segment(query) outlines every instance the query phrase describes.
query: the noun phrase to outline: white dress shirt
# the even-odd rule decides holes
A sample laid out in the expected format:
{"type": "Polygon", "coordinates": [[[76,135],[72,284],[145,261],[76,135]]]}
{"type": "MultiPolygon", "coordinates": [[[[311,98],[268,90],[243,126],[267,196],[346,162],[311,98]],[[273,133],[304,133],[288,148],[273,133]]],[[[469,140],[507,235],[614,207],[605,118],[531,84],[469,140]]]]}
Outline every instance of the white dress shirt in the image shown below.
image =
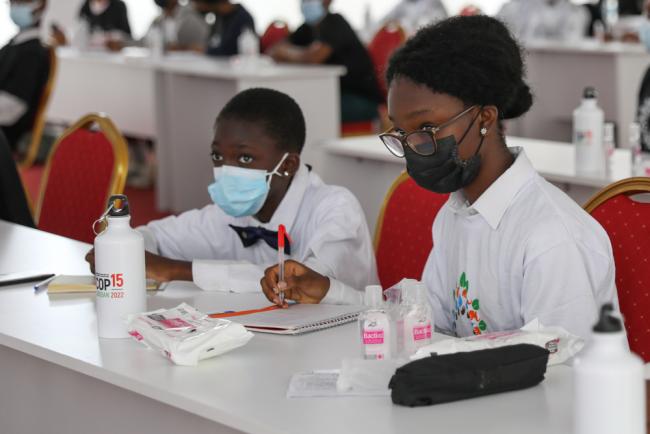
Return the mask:
{"type": "MultiPolygon", "coordinates": [[[[536,317],[546,326],[560,326],[576,335],[587,337],[597,318],[598,309],[603,303],[612,302],[618,310],[618,300],[614,281],[615,273],[612,251],[609,239],[603,228],[567,195],[545,180],[535,171],[521,148],[509,148],[516,158],[513,164],[469,207],[461,191],[453,193],[437,215],[433,225],[433,248],[425,266],[422,280],[427,287],[437,329],[443,333],[460,336],[518,329],[536,317]]],[[[332,280],[325,303],[361,303],[360,293],[340,282],[332,280]]]]}
{"type": "Polygon", "coordinates": [[[229,225],[262,227],[276,232],[279,224],[284,224],[292,240],[291,253],[287,258],[296,260],[324,275],[341,281],[353,287],[363,289],[365,285],[377,282],[375,258],[364,214],[356,198],[344,187],[325,185],[320,177],[302,165],[296,174],[286,194],[269,222],[264,224],[253,217],[233,217],[226,214],[216,205],[209,205],[199,210],[192,210],[175,217],[171,216],[138,228],[144,235],[147,250],[174,259],[192,261],[193,281],[204,290],[220,290],[240,292],[251,292],[262,291],[259,282],[266,267],[277,263],[277,251],[261,240],[252,246],[246,248],[237,234],[229,225]]]}
{"type": "Polygon", "coordinates": [[[547,0],[511,0],[503,6],[496,16],[506,23],[515,36],[522,42],[528,42],[536,40],[573,41],[585,38],[589,21],[589,14],[584,7],[572,4],[569,0],[560,0],[553,3],[547,0]]]}

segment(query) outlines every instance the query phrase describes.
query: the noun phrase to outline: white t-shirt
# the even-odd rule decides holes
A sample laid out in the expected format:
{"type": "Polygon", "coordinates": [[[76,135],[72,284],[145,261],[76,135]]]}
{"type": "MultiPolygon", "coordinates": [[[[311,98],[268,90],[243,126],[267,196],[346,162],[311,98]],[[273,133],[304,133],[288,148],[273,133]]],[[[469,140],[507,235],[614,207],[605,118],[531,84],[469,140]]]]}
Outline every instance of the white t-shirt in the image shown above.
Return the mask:
{"type": "Polygon", "coordinates": [[[343,187],[327,185],[303,164],[296,174],[286,194],[269,222],[261,223],[253,217],[233,217],[226,214],[216,205],[209,205],[201,209],[188,211],[178,216],[171,216],[137,228],[144,234],[146,250],[172,259],[192,261],[193,281],[204,290],[220,290],[240,292],[258,292],[265,268],[277,263],[277,251],[261,240],[249,247],[244,247],[238,235],[229,225],[262,227],[277,232],[279,224],[284,224],[292,239],[291,254],[286,257],[303,263],[322,274],[341,281],[350,286],[363,289],[367,285],[377,282],[375,259],[368,229],[363,211],[354,195],[343,187]]]}
{"type": "Polygon", "coordinates": [[[566,194],[542,178],[533,168],[522,149],[510,148],[516,158],[513,164],[469,207],[461,191],[452,194],[437,216],[433,225],[433,249],[425,266],[423,281],[428,289],[437,328],[445,333],[461,336],[516,329],[537,317],[544,325],[562,327],[574,334],[587,337],[596,319],[600,305],[609,301],[619,308],[614,280],[615,270],[610,242],[603,228],[566,194]]]}
{"type": "MultiPolygon", "coordinates": [[[[615,271],[611,245],[603,228],[567,195],[545,180],[536,172],[521,148],[510,148],[516,160],[470,207],[461,192],[453,193],[437,215],[433,225],[433,248],[425,266],[422,280],[427,287],[437,329],[443,333],[460,336],[518,329],[537,317],[546,326],[560,326],[576,335],[587,337],[596,321],[599,306],[611,301],[618,310],[618,300],[614,281],[615,271]]],[[[331,278],[330,289],[323,303],[361,303],[359,292],[331,278]]]]}

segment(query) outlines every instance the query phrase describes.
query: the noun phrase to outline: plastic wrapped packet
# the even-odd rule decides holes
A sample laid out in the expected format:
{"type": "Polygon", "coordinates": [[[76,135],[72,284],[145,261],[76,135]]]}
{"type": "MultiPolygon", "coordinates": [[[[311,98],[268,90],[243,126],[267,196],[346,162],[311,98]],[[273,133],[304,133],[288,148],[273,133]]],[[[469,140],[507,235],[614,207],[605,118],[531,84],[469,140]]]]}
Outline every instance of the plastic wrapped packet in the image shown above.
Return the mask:
{"type": "Polygon", "coordinates": [[[127,328],[130,335],[135,339],[150,348],[159,351],[177,365],[195,366],[201,360],[219,355],[244,345],[254,336],[240,324],[222,319],[214,319],[183,302],[177,307],[170,309],[162,309],[129,316],[127,320],[127,328]]]}
{"type": "Polygon", "coordinates": [[[519,344],[533,344],[547,349],[550,353],[548,361],[548,366],[560,364],[565,362],[577,354],[583,348],[585,343],[583,339],[569,333],[561,327],[544,327],[536,318],[520,329],[512,331],[497,332],[461,338],[451,338],[440,340],[421,348],[412,356],[411,360],[421,359],[429,356],[433,353],[440,355],[494,348],[519,344]]]}
{"type": "Polygon", "coordinates": [[[383,360],[353,359],[343,359],[341,368],[337,382],[337,391],[341,394],[356,394],[370,396],[386,396],[390,394],[388,385],[397,368],[403,364],[403,363],[393,359],[383,360]]]}

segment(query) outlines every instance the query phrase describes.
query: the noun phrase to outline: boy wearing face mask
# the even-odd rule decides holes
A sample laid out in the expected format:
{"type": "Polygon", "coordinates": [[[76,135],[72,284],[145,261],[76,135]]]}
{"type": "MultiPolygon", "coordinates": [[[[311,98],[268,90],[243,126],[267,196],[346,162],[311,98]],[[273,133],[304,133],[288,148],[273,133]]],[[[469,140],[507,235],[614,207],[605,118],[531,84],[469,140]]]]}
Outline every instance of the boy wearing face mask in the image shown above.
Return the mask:
{"type": "MultiPolygon", "coordinates": [[[[364,214],[356,198],[345,188],[327,185],[299,159],[305,138],[305,122],[299,106],[288,95],[269,89],[257,88],[240,92],[223,108],[216,121],[214,139],[206,158],[211,158],[214,166],[214,181],[206,189],[215,204],[153,222],[138,229],[145,235],[147,276],[160,281],[179,280],[192,280],[202,289],[244,292],[257,292],[265,268],[277,261],[277,232],[279,224],[284,224],[292,240],[284,250],[288,257],[304,263],[323,274],[358,288],[377,281],[374,255],[364,214]]],[[[94,259],[91,254],[86,258],[92,266],[94,259]]]]}
{"type": "Polygon", "coordinates": [[[0,128],[5,135],[12,151],[16,151],[21,140],[31,129],[34,121],[40,98],[47,81],[49,73],[49,54],[47,49],[40,40],[40,21],[46,6],[46,0],[11,0],[10,5],[10,17],[19,28],[19,33],[9,41],[7,45],[0,49],[0,128]]]}
{"type": "Polygon", "coordinates": [[[132,35],[127,12],[126,4],[121,0],[86,0],[82,6],[79,13],[80,18],[87,22],[91,35],[106,35],[107,41],[111,40],[118,41],[127,41],[132,39],[132,35]]]}
{"type": "MultiPolygon", "coordinates": [[[[463,336],[518,329],[535,318],[547,326],[560,326],[577,336],[588,337],[599,307],[606,302],[618,305],[614,277],[614,264],[610,242],[603,228],[576,203],[537,173],[521,148],[508,148],[501,125],[502,121],[522,116],[532,106],[532,95],[526,82],[520,48],[501,21],[485,16],[451,18],[421,30],[393,55],[387,71],[389,87],[388,108],[393,128],[380,136],[390,153],[405,158],[408,173],[420,187],[438,193],[452,193],[437,215],[432,228],[433,248],[424,269],[422,279],[428,289],[437,329],[448,334],[463,336]]],[[[359,293],[332,279],[325,279],[305,265],[292,262],[285,265],[286,285],[278,283],[276,266],[267,270],[262,286],[268,298],[279,304],[277,289],[285,289],[286,299],[315,303],[325,301],[360,302],[359,293]]]]}
{"type": "Polygon", "coordinates": [[[305,21],[287,40],[274,45],[269,51],[269,55],[279,62],[338,65],[345,66],[347,73],[340,79],[341,99],[341,118],[343,122],[368,121],[378,117],[377,107],[382,98],[376,79],[372,61],[366,49],[355,32],[343,16],[329,11],[331,0],[302,0],[301,8],[305,21]]]}

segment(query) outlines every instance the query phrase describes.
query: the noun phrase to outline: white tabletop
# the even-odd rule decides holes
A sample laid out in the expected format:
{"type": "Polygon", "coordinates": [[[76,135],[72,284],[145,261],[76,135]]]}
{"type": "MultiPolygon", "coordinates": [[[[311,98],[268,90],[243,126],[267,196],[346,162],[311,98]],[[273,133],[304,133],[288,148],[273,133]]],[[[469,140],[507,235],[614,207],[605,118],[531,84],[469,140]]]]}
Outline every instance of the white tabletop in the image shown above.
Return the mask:
{"type": "Polygon", "coordinates": [[[57,57],[63,61],[71,61],[147,69],[194,76],[229,79],[258,79],[263,78],[268,80],[293,78],[298,79],[337,76],[344,75],[346,70],[344,66],[324,65],[300,65],[276,64],[268,57],[260,57],[257,62],[251,63],[237,57],[227,58],[215,58],[191,52],[182,52],[174,53],[158,58],[152,57],[149,49],[135,47],[127,48],[118,53],[99,50],[81,52],[76,49],[68,47],[57,48],[57,57]]]}
{"type": "MultiPolygon", "coordinates": [[[[563,183],[601,188],[611,183],[631,176],[631,154],[629,149],[616,149],[612,158],[611,170],[607,173],[581,173],[576,171],[574,147],[568,143],[550,141],[516,137],[508,137],[506,141],[509,147],[523,147],[527,155],[538,172],[550,182],[563,183]]],[[[354,158],[374,160],[405,165],[404,159],[394,157],[385,147],[377,136],[362,136],[329,141],[324,144],[325,151],[330,153],[354,158]]]]}
{"type": "Polygon", "coordinates": [[[593,38],[591,39],[583,39],[575,41],[563,41],[541,40],[530,41],[525,44],[526,51],[533,51],[559,53],[585,54],[596,55],[616,55],[645,56],[649,55],[644,45],[640,43],[627,43],[614,41],[612,42],[603,42],[593,38]]]}
{"type": "MultiPolygon", "coordinates": [[[[30,285],[0,288],[0,344],[72,370],[248,433],[270,434],[339,433],[443,433],[460,431],[507,434],[536,433],[570,433],[572,381],[571,370],[564,366],[551,368],[542,384],[531,389],[436,406],[412,409],[393,405],[388,398],[313,398],[287,399],[285,395],[289,379],[296,372],[339,367],[342,358],[357,356],[356,323],[302,336],[275,336],[258,334],[244,347],[201,363],[196,367],[180,367],[131,340],[101,340],[97,338],[93,295],[66,295],[50,296],[46,293],[34,293],[30,285]]],[[[0,274],[30,269],[43,269],[58,273],[87,273],[83,258],[88,245],[0,221],[0,274]]],[[[149,298],[149,308],[175,305],[184,300],[203,310],[223,308],[229,297],[187,288],[183,290],[170,289],[149,298]]]]}

